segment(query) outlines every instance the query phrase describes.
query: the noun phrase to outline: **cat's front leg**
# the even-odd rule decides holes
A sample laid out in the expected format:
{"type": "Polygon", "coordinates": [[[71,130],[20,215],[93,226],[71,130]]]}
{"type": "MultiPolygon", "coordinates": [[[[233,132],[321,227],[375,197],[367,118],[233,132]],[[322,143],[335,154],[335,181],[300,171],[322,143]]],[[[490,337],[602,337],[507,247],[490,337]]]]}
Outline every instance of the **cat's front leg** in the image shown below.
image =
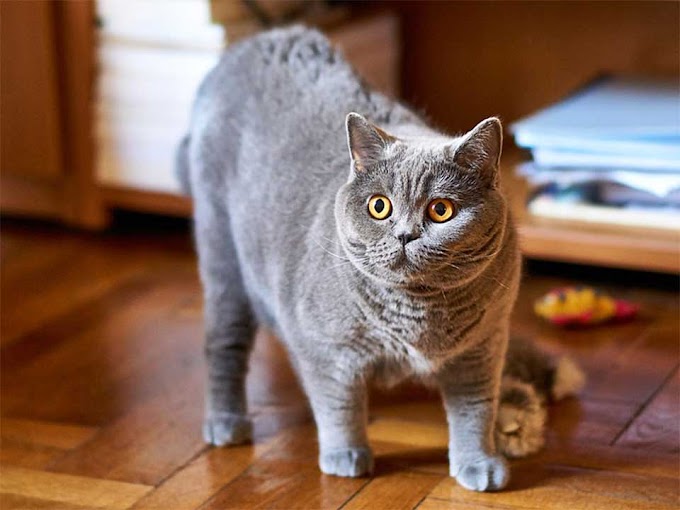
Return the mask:
{"type": "Polygon", "coordinates": [[[358,477],[371,473],[374,465],[372,453],[368,444],[366,432],[367,418],[367,406],[366,387],[364,381],[354,373],[349,373],[325,366],[301,368],[302,379],[311,404],[318,430],[319,452],[319,466],[322,472],[327,474],[348,477],[358,477]]]}
{"type": "Polygon", "coordinates": [[[449,451],[450,475],[456,478],[459,484],[470,490],[483,491],[499,490],[505,486],[509,477],[509,471],[505,460],[497,451],[494,440],[494,431],[504,347],[500,338],[494,338],[461,355],[443,368],[438,375],[440,387],[449,425],[449,451]]]}

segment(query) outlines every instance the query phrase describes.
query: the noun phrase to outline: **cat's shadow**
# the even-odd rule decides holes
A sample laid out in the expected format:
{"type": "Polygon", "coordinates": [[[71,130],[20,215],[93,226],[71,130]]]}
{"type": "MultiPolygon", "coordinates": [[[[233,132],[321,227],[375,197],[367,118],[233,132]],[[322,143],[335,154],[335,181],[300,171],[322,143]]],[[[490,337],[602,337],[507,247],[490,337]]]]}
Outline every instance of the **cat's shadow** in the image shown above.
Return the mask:
{"type": "Polygon", "coordinates": [[[420,448],[379,454],[376,455],[374,476],[385,476],[390,474],[407,470],[413,470],[423,472],[429,472],[435,474],[444,474],[448,473],[448,465],[447,452],[445,448],[420,448]]]}

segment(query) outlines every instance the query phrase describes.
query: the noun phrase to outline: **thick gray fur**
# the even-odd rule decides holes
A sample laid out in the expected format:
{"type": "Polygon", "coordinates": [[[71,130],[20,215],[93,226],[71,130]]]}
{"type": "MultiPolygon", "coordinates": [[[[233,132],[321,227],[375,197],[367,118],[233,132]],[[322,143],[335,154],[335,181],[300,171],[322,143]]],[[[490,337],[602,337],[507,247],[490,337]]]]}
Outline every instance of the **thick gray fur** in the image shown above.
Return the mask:
{"type": "Polygon", "coordinates": [[[229,49],[198,90],[189,133],[178,151],[178,172],[194,199],[196,240],[205,299],[206,350],[208,361],[207,409],[204,430],[206,441],[219,446],[248,440],[252,431],[245,403],[244,381],[253,334],[258,323],[272,328],[286,344],[310,400],[318,430],[321,471],[342,476],[362,476],[372,471],[373,459],[366,435],[368,380],[391,384],[412,376],[440,388],[450,427],[450,471],[464,487],[476,490],[496,490],[507,484],[508,468],[493,439],[501,378],[508,341],[509,316],[517,293],[520,263],[515,231],[496,181],[501,145],[501,126],[497,119],[488,119],[462,137],[448,137],[431,129],[412,111],[367,88],[321,34],[300,26],[261,34],[229,49]],[[449,197],[457,206],[457,215],[446,223],[433,223],[424,210],[431,199],[449,197]],[[368,216],[367,202],[374,193],[390,197],[393,214],[383,221],[368,216]]]}

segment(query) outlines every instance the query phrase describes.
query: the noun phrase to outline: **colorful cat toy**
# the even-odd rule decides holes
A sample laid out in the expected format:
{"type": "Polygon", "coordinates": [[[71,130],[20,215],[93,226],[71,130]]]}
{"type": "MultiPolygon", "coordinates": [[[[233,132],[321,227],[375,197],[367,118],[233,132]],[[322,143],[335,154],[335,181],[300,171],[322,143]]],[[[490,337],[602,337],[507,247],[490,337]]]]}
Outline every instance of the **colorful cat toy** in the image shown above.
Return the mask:
{"type": "Polygon", "coordinates": [[[639,308],[635,304],[622,300],[615,299],[604,293],[591,287],[576,286],[554,289],[534,303],[534,310],[537,315],[559,326],[589,326],[611,321],[621,322],[631,319],[637,314],[639,308]]]}

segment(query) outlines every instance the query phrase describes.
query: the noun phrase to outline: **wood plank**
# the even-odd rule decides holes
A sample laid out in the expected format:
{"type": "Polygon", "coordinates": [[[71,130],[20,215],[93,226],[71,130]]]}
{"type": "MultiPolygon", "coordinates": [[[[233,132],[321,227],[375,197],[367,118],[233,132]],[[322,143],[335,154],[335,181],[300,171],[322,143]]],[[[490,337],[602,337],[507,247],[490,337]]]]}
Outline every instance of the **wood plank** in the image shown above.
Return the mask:
{"type": "Polygon", "coordinates": [[[33,236],[18,235],[11,227],[3,230],[3,234],[0,244],[3,253],[2,264],[0,268],[0,281],[4,292],[11,292],[13,288],[21,287],[39,274],[45,274],[50,266],[58,266],[68,259],[73,260],[83,245],[81,241],[70,236],[64,236],[50,230],[36,231],[33,236]],[[45,244],[49,244],[50,249],[44,249],[45,244]]]}
{"type": "Polygon", "coordinates": [[[680,372],[676,370],[675,374],[671,377],[661,390],[634,420],[620,438],[616,441],[616,445],[640,449],[646,452],[659,452],[673,454],[677,456],[680,452],[680,372]]]}
{"type": "Polygon", "coordinates": [[[599,371],[594,368],[589,371],[591,379],[589,386],[590,394],[596,394],[608,398],[621,398],[629,401],[634,399],[641,403],[646,402],[674,369],[680,356],[680,344],[676,341],[678,337],[677,325],[673,327],[666,327],[655,324],[646,330],[639,338],[627,345],[620,345],[619,353],[613,353],[608,363],[602,358],[599,371]]]}
{"type": "Polygon", "coordinates": [[[278,447],[271,450],[257,460],[241,475],[217,493],[212,499],[202,506],[200,510],[254,509],[277,508],[290,510],[303,509],[337,509],[367,483],[367,479],[334,477],[322,474],[317,467],[317,449],[314,430],[311,426],[294,428],[282,433],[278,447]]]}
{"type": "Polygon", "coordinates": [[[101,509],[127,509],[152,489],[148,486],[109,481],[92,478],[72,476],[11,467],[4,467],[0,479],[0,493],[20,496],[58,503],[63,503],[101,509]]]}
{"type": "Polygon", "coordinates": [[[0,507],[4,510],[85,510],[89,507],[74,504],[34,498],[13,494],[4,494],[0,493],[0,507]]]}
{"type": "Polygon", "coordinates": [[[3,441],[7,440],[34,444],[63,449],[71,449],[79,446],[91,438],[98,430],[93,427],[85,427],[77,425],[43,422],[22,419],[2,418],[0,422],[0,436],[3,441]]]}
{"type": "Polygon", "coordinates": [[[548,406],[548,418],[546,430],[546,437],[547,445],[552,448],[570,448],[576,445],[596,445],[605,446],[610,444],[617,436],[624,427],[637,408],[635,405],[625,402],[602,400],[593,400],[586,398],[572,398],[548,406]]]}
{"type": "Polygon", "coordinates": [[[454,502],[430,497],[426,497],[416,508],[419,510],[469,510],[486,509],[505,510],[517,508],[501,504],[491,504],[493,503],[483,504],[478,502],[474,503],[463,503],[459,501],[454,502]]]}
{"type": "Polygon", "coordinates": [[[246,445],[224,448],[210,448],[165,481],[158,487],[136,503],[133,508],[137,510],[193,510],[212,497],[224,486],[228,484],[239,475],[264,452],[277,443],[271,440],[251,445],[246,445]]]}
{"type": "Polygon", "coordinates": [[[150,485],[156,485],[183,466],[205,448],[201,435],[201,426],[203,414],[203,375],[200,370],[186,369],[176,372],[176,380],[165,382],[167,391],[130,409],[120,418],[102,429],[96,437],[81,447],[69,453],[50,466],[51,471],[150,485]]]}
{"type": "Polygon", "coordinates": [[[2,408],[4,414],[46,420],[98,425],[115,418],[131,407],[167,390],[177,379],[178,374],[197,370],[192,368],[202,362],[200,323],[192,320],[184,320],[173,313],[176,306],[197,287],[193,280],[158,281],[158,277],[145,276],[140,280],[134,280],[119,294],[114,292],[91,304],[87,312],[80,310],[50,325],[26,342],[2,355],[2,408]],[[35,394],[49,394],[50,398],[36,401],[30,397],[35,394]],[[111,391],[117,391],[117,398],[110,399],[111,391]]]}
{"type": "Polygon", "coordinates": [[[442,477],[430,474],[407,472],[397,472],[374,478],[346,504],[341,509],[346,510],[410,510],[416,507],[421,500],[439,483],[442,477]]]}
{"type": "Polygon", "coordinates": [[[448,430],[445,422],[430,423],[414,422],[403,420],[381,419],[376,419],[368,425],[368,435],[370,440],[381,441],[391,443],[397,443],[430,448],[446,448],[448,441],[448,430]]]}
{"type": "Polygon", "coordinates": [[[673,509],[677,508],[678,498],[678,486],[676,478],[643,476],[627,473],[534,463],[528,463],[517,466],[513,471],[510,484],[505,491],[497,494],[472,492],[462,488],[451,478],[444,479],[431,493],[430,497],[446,500],[453,503],[493,504],[497,502],[512,508],[529,508],[544,510],[569,508],[575,510],[599,510],[605,508],[623,508],[652,510],[673,509]]]}
{"type": "Polygon", "coordinates": [[[421,422],[441,424],[446,424],[446,417],[442,402],[439,398],[434,399],[422,399],[419,401],[392,402],[375,407],[370,409],[370,415],[372,420],[384,419],[393,420],[407,420],[410,422],[421,422]]]}
{"type": "Polygon", "coordinates": [[[102,325],[107,319],[116,320],[119,314],[125,317],[131,302],[143,301],[144,296],[152,291],[155,282],[148,278],[135,275],[119,283],[101,295],[85,303],[80,304],[51,320],[46,320],[44,324],[36,324],[33,329],[10,344],[3,346],[1,363],[12,376],[7,383],[12,384],[17,378],[19,372],[29,369],[31,364],[43,357],[64,348],[69,344],[78,343],[79,335],[88,334],[98,335],[102,325]]]}
{"type": "MultiPolygon", "coordinates": [[[[43,236],[45,242],[63,243],[74,248],[65,252],[58,246],[47,246],[43,243],[33,243],[33,251],[45,254],[46,258],[54,260],[54,264],[42,264],[39,271],[29,274],[23,271],[22,276],[9,272],[12,268],[2,274],[3,296],[6,303],[16,303],[22,306],[4,307],[0,324],[2,328],[3,343],[7,343],[39,326],[43,322],[52,320],[91,299],[95,299],[129,277],[144,273],[159,274],[164,269],[182,270],[182,274],[195,273],[194,258],[188,253],[179,259],[182,263],[172,262],[174,266],[168,267],[168,262],[174,259],[158,246],[141,257],[137,255],[140,249],[132,236],[124,237],[113,235],[98,237],[66,235],[43,236]],[[70,299],[62,299],[68,289],[70,299]],[[54,251],[60,256],[53,256],[54,251]]],[[[189,236],[185,234],[183,242],[189,245],[189,236]]],[[[172,245],[168,243],[166,249],[173,249],[172,245]]]]}
{"type": "Polygon", "coordinates": [[[545,449],[534,456],[528,458],[513,461],[513,466],[525,463],[534,464],[556,464],[610,471],[630,473],[642,476],[665,477],[672,478],[678,476],[678,459],[677,455],[622,448],[611,446],[590,445],[585,443],[571,445],[564,447],[549,444],[545,449]]]}
{"type": "Polygon", "coordinates": [[[0,423],[0,464],[35,469],[44,468],[57,459],[63,456],[67,450],[76,448],[91,438],[97,432],[95,428],[44,422],[37,422],[32,420],[1,418],[0,423]]]}
{"type": "MultiPolygon", "coordinates": [[[[36,444],[13,441],[3,439],[0,445],[0,466],[12,466],[33,469],[43,469],[59,458],[64,454],[64,450],[57,448],[36,444]]],[[[0,508],[4,508],[1,504],[0,508]]]]}
{"type": "Polygon", "coordinates": [[[88,252],[77,257],[63,258],[44,268],[44,272],[33,274],[31,281],[16,281],[14,285],[4,287],[4,299],[22,304],[22,306],[5,307],[0,318],[3,345],[8,344],[45,322],[53,320],[72,309],[101,297],[122,282],[140,272],[139,264],[129,259],[115,260],[109,255],[95,252],[88,252]],[[69,293],[69,299],[62,299],[67,288],[69,293]],[[74,264],[74,260],[78,260],[78,264],[74,264]]]}
{"type": "Polygon", "coordinates": [[[390,443],[372,440],[371,444],[375,457],[375,474],[379,476],[395,472],[416,472],[444,476],[448,476],[448,450],[445,446],[439,447],[427,447],[417,446],[401,443],[390,443]]]}

